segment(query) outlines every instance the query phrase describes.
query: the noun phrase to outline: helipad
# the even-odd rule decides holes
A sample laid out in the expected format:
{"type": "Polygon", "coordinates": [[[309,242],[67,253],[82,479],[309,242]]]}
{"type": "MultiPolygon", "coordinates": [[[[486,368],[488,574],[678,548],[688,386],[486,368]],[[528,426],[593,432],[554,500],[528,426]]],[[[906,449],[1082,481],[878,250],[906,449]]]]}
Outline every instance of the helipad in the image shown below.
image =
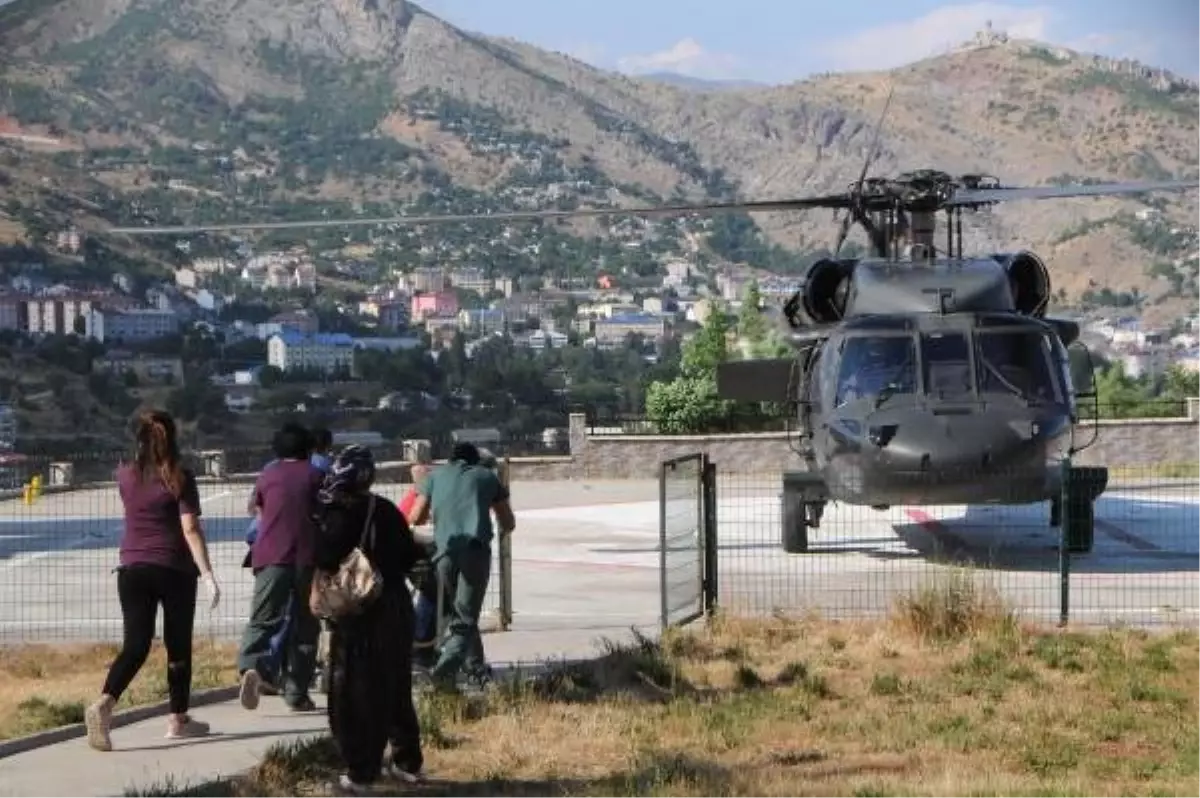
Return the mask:
{"type": "MultiPolygon", "coordinates": [[[[871,509],[830,505],[806,555],[786,555],[779,546],[780,504],[776,481],[766,478],[717,490],[720,603],[734,614],[813,609],[835,616],[880,614],[901,594],[956,562],[970,562],[1028,615],[1051,621],[1058,614],[1057,530],[1048,527],[1046,506],[969,508],[960,507],[871,509]]],[[[545,634],[654,625],[661,608],[658,484],[650,481],[606,482],[521,482],[512,488],[519,526],[513,538],[513,633],[545,634]]],[[[47,495],[29,507],[16,501],[0,502],[0,641],[118,640],[121,631],[114,576],[122,510],[114,489],[47,495]]],[[[1198,599],[1198,492],[1194,484],[1148,491],[1112,490],[1099,500],[1095,551],[1072,558],[1072,620],[1153,623],[1167,619],[1195,623],[1198,599]]],[[[247,615],[253,578],[243,567],[247,487],[206,486],[201,492],[205,523],[224,600],[216,612],[199,611],[197,633],[236,637],[247,615]]],[[[673,593],[685,593],[696,555],[675,545],[668,553],[673,593]]],[[[688,527],[692,496],[672,497],[668,523],[688,527]]],[[[398,485],[383,490],[398,499],[398,485]]]]}

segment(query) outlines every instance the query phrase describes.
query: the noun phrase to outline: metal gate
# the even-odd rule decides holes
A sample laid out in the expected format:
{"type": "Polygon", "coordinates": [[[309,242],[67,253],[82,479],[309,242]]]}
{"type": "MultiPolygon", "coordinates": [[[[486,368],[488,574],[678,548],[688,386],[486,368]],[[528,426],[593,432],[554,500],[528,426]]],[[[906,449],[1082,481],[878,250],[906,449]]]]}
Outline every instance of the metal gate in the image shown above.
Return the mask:
{"type": "Polygon", "coordinates": [[[662,462],[660,470],[659,531],[661,612],[662,629],[687,624],[714,610],[717,591],[717,569],[715,523],[715,468],[704,454],[693,454],[662,462]]]}

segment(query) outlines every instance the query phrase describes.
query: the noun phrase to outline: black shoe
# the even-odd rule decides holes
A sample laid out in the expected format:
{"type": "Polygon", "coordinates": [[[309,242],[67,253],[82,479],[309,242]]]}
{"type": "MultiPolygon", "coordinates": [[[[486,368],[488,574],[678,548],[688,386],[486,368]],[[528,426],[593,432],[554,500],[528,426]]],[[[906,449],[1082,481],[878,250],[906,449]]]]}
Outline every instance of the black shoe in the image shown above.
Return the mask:
{"type": "Polygon", "coordinates": [[[431,670],[436,663],[438,657],[436,650],[431,647],[414,648],[412,656],[413,667],[422,670],[431,670]]]}
{"type": "Polygon", "coordinates": [[[296,699],[288,699],[286,702],[289,709],[294,712],[311,712],[316,711],[317,707],[309,696],[304,696],[296,699]]]}
{"type": "Polygon", "coordinates": [[[470,671],[464,675],[463,681],[465,686],[470,690],[479,691],[483,691],[489,688],[493,682],[493,673],[491,667],[485,665],[478,669],[470,671]]]}

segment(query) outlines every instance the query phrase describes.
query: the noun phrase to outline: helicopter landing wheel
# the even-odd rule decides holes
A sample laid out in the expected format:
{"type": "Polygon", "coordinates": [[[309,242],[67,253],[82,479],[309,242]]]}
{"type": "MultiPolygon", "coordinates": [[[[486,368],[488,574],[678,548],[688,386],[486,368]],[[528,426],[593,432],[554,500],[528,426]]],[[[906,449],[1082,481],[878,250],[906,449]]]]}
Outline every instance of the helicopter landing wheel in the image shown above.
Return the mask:
{"type": "Polygon", "coordinates": [[[1064,531],[1067,548],[1071,553],[1091,553],[1094,544],[1095,501],[1107,485],[1108,474],[1107,469],[1100,467],[1072,467],[1068,489],[1068,510],[1064,531]]]}
{"type": "Polygon", "coordinates": [[[806,553],[809,548],[808,532],[809,528],[807,503],[803,494],[785,491],[783,497],[782,520],[783,524],[782,537],[782,544],[784,551],[790,554],[806,553]]]}

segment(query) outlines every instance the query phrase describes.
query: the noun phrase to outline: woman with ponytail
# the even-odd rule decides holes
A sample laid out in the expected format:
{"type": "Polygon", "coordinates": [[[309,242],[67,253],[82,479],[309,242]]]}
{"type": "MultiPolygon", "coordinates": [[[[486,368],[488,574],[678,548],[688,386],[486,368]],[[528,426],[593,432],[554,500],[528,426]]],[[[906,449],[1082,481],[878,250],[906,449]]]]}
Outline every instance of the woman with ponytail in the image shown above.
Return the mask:
{"type": "Polygon", "coordinates": [[[209,726],[189,717],[192,659],[192,640],[198,583],[203,580],[215,610],[221,596],[212,571],[200,519],[201,512],[196,477],[181,464],[174,421],[167,412],[146,409],[136,419],[134,461],[120,465],[116,478],[124,508],[124,530],[121,538],[117,584],[124,629],[122,649],[110,667],[100,698],[86,710],[85,719],[89,746],[102,751],[111,751],[110,727],[113,708],[145,662],[153,641],[158,606],[163,607],[163,639],[167,654],[167,679],[170,709],[166,737],[170,739],[207,735],[209,726]]]}

